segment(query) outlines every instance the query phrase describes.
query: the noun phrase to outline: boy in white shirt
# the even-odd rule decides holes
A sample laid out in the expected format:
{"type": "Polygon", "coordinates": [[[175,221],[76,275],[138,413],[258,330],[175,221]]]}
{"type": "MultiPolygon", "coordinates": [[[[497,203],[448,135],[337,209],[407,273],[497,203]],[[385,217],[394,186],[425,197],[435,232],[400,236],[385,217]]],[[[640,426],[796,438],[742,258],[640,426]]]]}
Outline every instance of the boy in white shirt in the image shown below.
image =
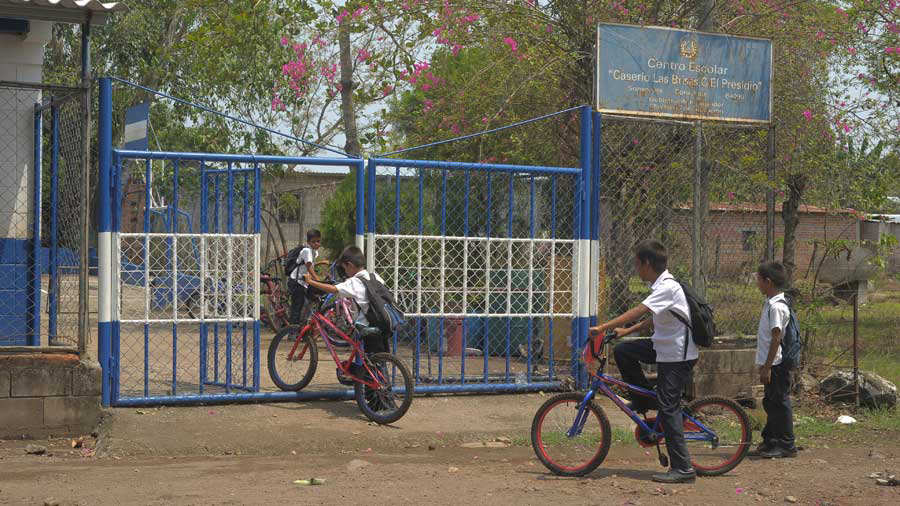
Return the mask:
{"type": "Polygon", "coordinates": [[[315,279],[314,263],[318,255],[318,250],[321,244],[321,232],[316,229],[310,229],[307,233],[307,247],[303,248],[299,254],[296,262],[297,266],[289,275],[288,286],[291,293],[291,305],[289,317],[290,324],[300,324],[303,310],[307,298],[313,294],[309,293],[309,286],[305,278],[309,274],[315,279]]]}
{"type": "MultiPolygon", "coordinates": [[[[681,401],[685,385],[690,381],[691,371],[699,355],[697,347],[689,337],[687,327],[672,313],[676,313],[690,322],[690,312],[683,289],[667,269],[667,253],[665,247],[657,241],[650,240],[638,244],[635,250],[635,268],[640,278],[651,285],[651,294],[639,305],[616,318],[591,329],[591,335],[600,336],[612,328],[620,338],[652,327],[652,338],[620,342],[614,349],[615,360],[625,382],[650,389],[639,363],[656,363],[658,372],[657,388],[658,415],[663,425],[671,469],[666,473],[653,474],[653,481],[664,483],[692,483],[696,477],[684,439],[681,401]],[[639,320],[649,313],[653,315],[628,328],[620,327],[639,320]]],[[[637,396],[632,403],[632,408],[639,412],[654,408],[645,398],[637,396]]]]}
{"type": "Polygon", "coordinates": [[[782,359],[782,351],[781,342],[790,319],[790,312],[783,290],[786,283],[786,273],[783,266],[775,261],[761,264],[757,271],[757,287],[767,298],[762,311],[758,328],[757,343],[756,364],[759,368],[759,378],[764,387],[763,407],[767,415],[767,421],[762,433],[763,441],[756,450],[750,452],[750,456],[769,458],[796,457],[796,452],[790,395],[791,380],[790,376],[792,364],[782,359]]]}
{"type": "MultiPolygon", "coordinates": [[[[310,286],[323,292],[336,294],[340,297],[352,298],[360,308],[355,320],[356,325],[369,326],[366,315],[369,309],[369,302],[365,286],[361,278],[369,280],[371,275],[376,280],[383,284],[383,279],[375,273],[370,273],[365,269],[366,263],[364,254],[357,246],[348,246],[342,252],[336,263],[338,267],[344,268],[347,278],[343,282],[333,285],[320,282],[308,275],[306,280],[310,286]]],[[[380,333],[376,335],[364,336],[364,347],[367,354],[383,352],[389,352],[388,337],[380,333]]]]}

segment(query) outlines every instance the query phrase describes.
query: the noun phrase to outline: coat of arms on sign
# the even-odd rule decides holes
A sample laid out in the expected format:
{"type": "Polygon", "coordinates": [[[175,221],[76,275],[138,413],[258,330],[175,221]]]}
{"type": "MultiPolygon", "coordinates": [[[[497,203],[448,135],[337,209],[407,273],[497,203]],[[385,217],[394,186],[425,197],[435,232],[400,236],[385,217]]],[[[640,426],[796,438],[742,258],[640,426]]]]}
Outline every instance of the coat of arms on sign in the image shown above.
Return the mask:
{"type": "Polygon", "coordinates": [[[681,41],[680,46],[680,53],[682,57],[687,58],[693,60],[697,55],[698,51],[698,47],[697,42],[693,40],[686,39],[681,41]]]}

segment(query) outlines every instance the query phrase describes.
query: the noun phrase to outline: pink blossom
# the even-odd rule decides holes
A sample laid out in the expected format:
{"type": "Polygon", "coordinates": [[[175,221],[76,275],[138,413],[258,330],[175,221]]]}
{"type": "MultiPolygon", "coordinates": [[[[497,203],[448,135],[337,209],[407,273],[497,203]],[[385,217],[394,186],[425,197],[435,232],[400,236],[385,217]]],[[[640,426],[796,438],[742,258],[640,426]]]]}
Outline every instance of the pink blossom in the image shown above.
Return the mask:
{"type": "Polygon", "coordinates": [[[432,85],[428,84],[423,84],[422,86],[422,90],[424,91],[428,91],[431,89],[432,85]]]}
{"type": "Polygon", "coordinates": [[[899,55],[900,55],[900,46],[896,47],[889,47],[885,48],[885,52],[888,54],[895,53],[899,55]]]}
{"type": "Polygon", "coordinates": [[[548,33],[552,33],[552,25],[548,24],[547,24],[546,28],[546,32],[548,33]]]}
{"type": "Polygon", "coordinates": [[[453,133],[458,135],[461,131],[459,125],[454,123],[451,127],[451,130],[453,133]]]}
{"type": "Polygon", "coordinates": [[[356,59],[361,62],[368,60],[371,56],[371,53],[367,50],[364,48],[362,48],[358,50],[357,58],[356,59]]]}
{"type": "Polygon", "coordinates": [[[729,200],[734,200],[735,198],[735,193],[733,192],[728,192],[728,196],[729,200]]]}
{"type": "Polygon", "coordinates": [[[362,15],[369,8],[366,6],[362,6],[355,10],[353,14],[353,17],[358,17],[362,15]]]}
{"type": "Polygon", "coordinates": [[[855,56],[857,52],[857,51],[854,47],[850,47],[849,49],[848,47],[848,51],[851,55],[855,56]]]}
{"type": "Polygon", "coordinates": [[[484,116],[482,119],[482,123],[486,123],[485,124],[489,122],[489,121],[488,117],[484,116]]]}
{"type": "Polygon", "coordinates": [[[823,31],[819,30],[821,31],[817,31],[816,36],[816,38],[820,40],[824,38],[825,35],[823,31]]]}
{"type": "Polygon", "coordinates": [[[423,112],[429,112],[432,108],[433,110],[433,101],[429,99],[424,100],[424,105],[423,112]]]}
{"type": "Polygon", "coordinates": [[[350,13],[345,9],[340,12],[336,18],[336,20],[340,25],[346,17],[350,16],[350,13]]]}
{"type": "Polygon", "coordinates": [[[811,120],[812,116],[812,115],[811,111],[807,109],[803,111],[803,115],[807,120],[811,120]]]}
{"type": "Polygon", "coordinates": [[[282,36],[280,41],[282,46],[287,46],[288,44],[288,38],[284,36],[282,36]]]}
{"type": "Polygon", "coordinates": [[[517,41],[511,37],[505,37],[503,40],[504,43],[507,44],[512,52],[516,52],[518,48],[517,41]]]}
{"type": "Polygon", "coordinates": [[[385,85],[385,86],[382,91],[383,95],[384,96],[388,96],[386,95],[390,94],[393,89],[393,86],[391,85],[385,85]]]}
{"type": "Polygon", "coordinates": [[[462,48],[462,46],[458,44],[454,44],[451,49],[452,54],[455,56],[457,56],[462,48]]]}
{"type": "Polygon", "coordinates": [[[850,126],[848,124],[844,123],[842,126],[843,129],[845,133],[849,133],[851,129],[850,130],[850,126]]]}

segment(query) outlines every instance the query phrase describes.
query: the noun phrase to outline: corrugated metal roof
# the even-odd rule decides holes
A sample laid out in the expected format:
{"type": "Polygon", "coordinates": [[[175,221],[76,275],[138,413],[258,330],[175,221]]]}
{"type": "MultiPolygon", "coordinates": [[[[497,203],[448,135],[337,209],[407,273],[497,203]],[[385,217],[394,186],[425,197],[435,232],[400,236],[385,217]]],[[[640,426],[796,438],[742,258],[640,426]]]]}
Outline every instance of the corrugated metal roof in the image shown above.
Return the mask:
{"type": "Polygon", "coordinates": [[[29,19],[82,24],[89,20],[92,25],[104,24],[111,13],[127,8],[123,2],[103,2],[99,0],[0,0],[0,17],[13,17],[29,19]]]}

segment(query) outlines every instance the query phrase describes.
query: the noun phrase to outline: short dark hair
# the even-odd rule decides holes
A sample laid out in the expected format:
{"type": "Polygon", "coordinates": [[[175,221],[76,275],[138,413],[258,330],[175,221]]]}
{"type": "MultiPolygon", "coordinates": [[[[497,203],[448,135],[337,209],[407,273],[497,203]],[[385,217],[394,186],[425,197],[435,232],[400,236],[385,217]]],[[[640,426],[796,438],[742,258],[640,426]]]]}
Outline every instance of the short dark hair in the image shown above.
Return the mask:
{"type": "Polygon", "coordinates": [[[314,239],[321,239],[322,235],[320,231],[317,229],[309,229],[306,234],[307,240],[307,241],[311,241],[314,239]]]}
{"type": "Polygon", "coordinates": [[[355,246],[346,246],[337,261],[339,265],[348,262],[359,268],[364,268],[366,265],[365,255],[359,247],[355,246]]]}
{"type": "Polygon", "coordinates": [[[635,254],[639,261],[643,263],[649,263],[655,272],[660,273],[664,272],[667,267],[667,254],[665,246],[657,240],[646,240],[635,246],[635,254]]]}
{"type": "Polygon", "coordinates": [[[767,262],[759,265],[757,270],[757,274],[764,279],[772,281],[775,287],[781,289],[785,287],[787,279],[785,268],[780,262],[767,262]]]}

